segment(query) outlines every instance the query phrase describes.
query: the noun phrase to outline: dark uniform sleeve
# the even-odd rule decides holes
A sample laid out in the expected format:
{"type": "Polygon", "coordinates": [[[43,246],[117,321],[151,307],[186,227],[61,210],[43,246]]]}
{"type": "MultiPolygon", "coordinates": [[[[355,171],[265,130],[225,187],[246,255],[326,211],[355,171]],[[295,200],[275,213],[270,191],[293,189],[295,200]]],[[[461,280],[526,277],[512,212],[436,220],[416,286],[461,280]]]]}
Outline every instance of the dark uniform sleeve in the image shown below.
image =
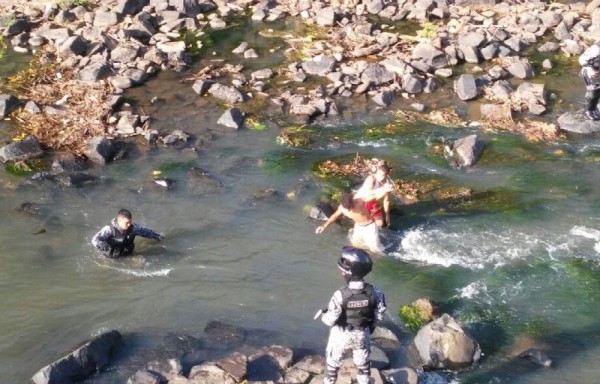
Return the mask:
{"type": "Polygon", "coordinates": [[[142,237],[147,238],[155,239],[160,241],[160,235],[154,231],[148,228],[146,228],[137,224],[138,223],[133,223],[133,227],[132,232],[133,235],[142,237]]]}
{"type": "Polygon", "coordinates": [[[109,245],[108,240],[112,235],[112,231],[109,225],[103,227],[99,232],[95,234],[91,241],[93,246],[100,252],[106,256],[110,254],[111,250],[111,246],[109,245]]]}

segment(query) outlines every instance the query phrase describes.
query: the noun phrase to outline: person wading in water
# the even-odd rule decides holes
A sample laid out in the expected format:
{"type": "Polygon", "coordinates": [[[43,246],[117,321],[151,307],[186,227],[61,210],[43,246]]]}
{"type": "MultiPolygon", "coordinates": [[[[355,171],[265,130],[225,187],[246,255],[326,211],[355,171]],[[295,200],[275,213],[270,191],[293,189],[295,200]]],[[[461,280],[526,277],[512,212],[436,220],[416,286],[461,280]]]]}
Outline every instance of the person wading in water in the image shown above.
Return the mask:
{"type": "Polygon", "coordinates": [[[130,211],[123,209],[118,212],[117,217],[112,220],[110,224],[102,228],[92,239],[92,245],[105,256],[111,258],[116,258],[133,254],[135,245],[134,242],[136,236],[140,236],[145,238],[149,238],[161,241],[163,236],[150,229],[143,227],[132,221],[132,215],[130,211]]]}

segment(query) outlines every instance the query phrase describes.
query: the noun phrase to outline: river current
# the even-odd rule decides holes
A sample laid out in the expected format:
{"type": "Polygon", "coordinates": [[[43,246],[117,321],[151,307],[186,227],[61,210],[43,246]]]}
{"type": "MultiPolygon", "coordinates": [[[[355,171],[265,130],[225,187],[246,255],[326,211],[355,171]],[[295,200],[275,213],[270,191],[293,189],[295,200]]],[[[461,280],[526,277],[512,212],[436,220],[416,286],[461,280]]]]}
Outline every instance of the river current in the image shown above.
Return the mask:
{"type": "MultiPolygon", "coordinates": [[[[195,136],[197,148],[149,148],[142,139],[134,139],[139,149],[125,159],[89,171],[101,180],[86,188],[64,189],[23,185],[24,178],[0,171],[1,252],[0,257],[0,378],[7,383],[24,383],[39,369],[103,330],[117,328],[126,336],[125,352],[131,356],[129,365],[117,366],[90,382],[122,382],[164,347],[165,337],[172,334],[200,336],[208,321],[219,320],[249,329],[269,330],[262,335],[275,335],[278,343],[315,352],[323,351],[328,329],[311,318],[343,282],[335,265],[342,245],[347,243],[347,229],[336,225],[320,236],[313,233],[317,223],[308,218],[305,211],[323,195],[324,182],[312,173],[314,163],[334,157],[360,155],[389,159],[394,165],[393,177],[407,179],[437,178],[447,184],[497,196],[454,211],[426,201],[402,207],[391,229],[384,232],[389,256],[377,259],[369,279],[386,293],[390,317],[385,322],[396,327],[399,307],[421,297],[430,297],[465,326],[482,345],[483,357],[479,366],[450,376],[454,383],[594,383],[600,373],[597,363],[600,286],[600,208],[598,202],[600,143],[597,136],[573,136],[554,144],[529,143],[519,135],[478,132],[487,145],[482,158],[472,169],[455,169],[429,151],[432,142],[449,141],[478,131],[474,128],[450,128],[418,123],[402,123],[398,134],[372,139],[364,133],[373,126],[394,121],[390,113],[368,107],[360,114],[347,114],[340,122],[320,121],[312,127],[320,133],[312,149],[292,149],[275,143],[281,127],[269,123],[264,131],[246,129],[234,131],[215,125],[223,109],[207,98],[198,97],[188,84],[179,83],[185,75],[161,73],[156,79],[125,94],[135,108],[142,108],[153,116],[153,127],[165,133],[179,128],[195,136]],[[120,208],[130,208],[135,221],[166,235],[162,243],[138,238],[136,250],[144,259],[110,261],[96,255],[89,243],[94,233],[111,220],[120,208]],[[187,187],[187,170],[193,166],[204,168],[224,185],[219,192],[206,195],[192,194],[187,187]],[[546,350],[555,366],[546,370],[514,357],[531,346],[546,350]],[[176,182],[170,191],[152,183],[152,172],[159,169],[176,182]],[[31,215],[14,209],[28,201],[39,205],[39,215],[31,215]],[[279,193],[263,200],[253,196],[271,187],[279,193]]],[[[576,106],[582,99],[578,80],[574,74],[559,78],[547,87],[576,106]]],[[[403,348],[410,342],[409,332],[400,332],[403,348]]],[[[463,112],[470,107],[450,98],[463,112]]],[[[564,108],[556,104],[550,118],[564,108]]],[[[1,137],[10,138],[7,124],[1,137]]]]}

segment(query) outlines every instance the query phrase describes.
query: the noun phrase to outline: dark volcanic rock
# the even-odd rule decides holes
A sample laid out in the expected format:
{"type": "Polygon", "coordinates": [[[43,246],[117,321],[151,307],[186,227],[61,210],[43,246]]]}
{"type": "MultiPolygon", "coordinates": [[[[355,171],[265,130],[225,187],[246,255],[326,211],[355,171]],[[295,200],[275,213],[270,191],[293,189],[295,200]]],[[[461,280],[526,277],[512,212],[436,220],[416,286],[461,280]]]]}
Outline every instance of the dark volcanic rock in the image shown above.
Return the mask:
{"type": "Polygon", "coordinates": [[[9,94],[0,94],[0,118],[4,118],[19,104],[19,100],[14,96],[9,94]]]}
{"type": "Polygon", "coordinates": [[[113,142],[103,137],[95,137],[89,141],[86,149],[85,154],[90,160],[96,163],[105,164],[112,161],[117,151],[115,146],[113,142]]]}
{"type": "Polygon", "coordinates": [[[81,381],[91,374],[102,370],[108,363],[111,356],[121,343],[121,334],[116,330],[112,330],[101,334],[66,356],[41,369],[30,379],[36,384],[69,384],[81,381]]]}
{"type": "Polygon", "coordinates": [[[189,140],[190,136],[186,133],[181,130],[175,130],[168,135],[162,138],[162,142],[166,145],[171,145],[176,143],[180,141],[185,143],[189,140]]]}
{"type": "Polygon", "coordinates": [[[21,141],[12,143],[7,145],[0,148],[0,159],[4,162],[10,161],[25,160],[33,158],[41,157],[44,153],[37,139],[32,136],[30,136],[21,141]]]}
{"type": "Polygon", "coordinates": [[[375,63],[370,63],[367,67],[361,74],[361,79],[362,83],[368,83],[376,85],[380,85],[389,83],[394,80],[394,74],[388,70],[383,66],[375,63]]]}

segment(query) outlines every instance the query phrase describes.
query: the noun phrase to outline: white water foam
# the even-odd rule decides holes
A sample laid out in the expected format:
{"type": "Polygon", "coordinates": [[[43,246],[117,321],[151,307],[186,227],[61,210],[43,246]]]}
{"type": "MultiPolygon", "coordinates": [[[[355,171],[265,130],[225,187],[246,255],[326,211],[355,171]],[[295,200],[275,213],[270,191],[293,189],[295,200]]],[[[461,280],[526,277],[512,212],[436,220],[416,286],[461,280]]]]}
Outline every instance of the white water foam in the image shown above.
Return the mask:
{"type": "Polygon", "coordinates": [[[385,142],[379,141],[358,141],[360,142],[355,142],[356,145],[360,147],[372,147],[376,148],[385,147],[389,145],[385,142]]]}
{"type": "Polygon", "coordinates": [[[418,227],[405,232],[396,249],[391,251],[388,255],[404,261],[415,262],[430,265],[441,265],[447,267],[458,265],[472,269],[480,269],[490,265],[497,267],[501,266],[513,260],[525,259],[532,254],[534,249],[540,247],[540,242],[533,236],[518,232],[508,231],[503,234],[496,231],[485,231],[477,232],[467,229],[460,232],[451,232],[436,228],[418,227]]]}
{"type": "Polygon", "coordinates": [[[102,263],[95,260],[93,262],[102,267],[109,269],[114,270],[121,273],[138,277],[165,277],[169,275],[173,268],[165,268],[154,270],[143,269],[139,269],[120,267],[113,265],[108,264],[105,262],[102,263]]]}
{"type": "Polygon", "coordinates": [[[573,235],[583,237],[587,239],[593,240],[597,241],[594,246],[595,253],[600,253],[600,230],[595,229],[582,226],[575,226],[569,231],[573,235]]]}
{"type": "Polygon", "coordinates": [[[487,286],[483,280],[478,280],[462,288],[457,289],[458,293],[458,297],[466,299],[471,299],[481,294],[487,294],[487,286]]]}

